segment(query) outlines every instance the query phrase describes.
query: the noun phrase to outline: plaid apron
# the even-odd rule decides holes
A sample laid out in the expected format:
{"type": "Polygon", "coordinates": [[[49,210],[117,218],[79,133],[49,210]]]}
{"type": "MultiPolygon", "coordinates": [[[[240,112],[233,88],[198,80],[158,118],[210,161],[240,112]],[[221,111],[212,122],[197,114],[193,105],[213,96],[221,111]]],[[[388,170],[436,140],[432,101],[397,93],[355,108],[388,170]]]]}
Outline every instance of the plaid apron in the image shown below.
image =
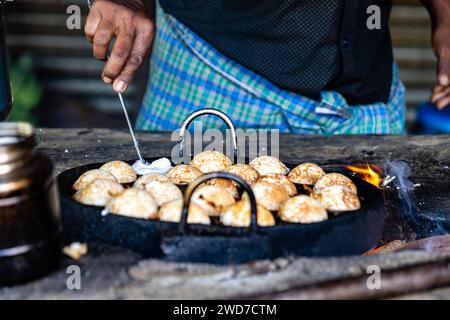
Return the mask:
{"type": "MultiPolygon", "coordinates": [[[[280,89],[262,77],[231,60],[219,52],[171,15],[166,14],[158,5],[157,12],[157,31],[151,59],[149,81],[136,126],[138,129],[157,131],[178,129],[183,120],[193,111],[204,108],[216,108],[228,114],[238,128],[253,128],[278,129],[284,133],[309,134],[400,134],[405,132],[404,114],[405,110],[405,89],[399,78],[397,66],[393,65],[393,79],[388,103],[379,103],[368,105],[348,105],[344,97],[336,91],[325,91],[321,93],[321,101],[316,101],[295,93],[280,89]]],[[[225,128],[224,124],[215,117],[202,117],[202,128],[225,128]]]]}

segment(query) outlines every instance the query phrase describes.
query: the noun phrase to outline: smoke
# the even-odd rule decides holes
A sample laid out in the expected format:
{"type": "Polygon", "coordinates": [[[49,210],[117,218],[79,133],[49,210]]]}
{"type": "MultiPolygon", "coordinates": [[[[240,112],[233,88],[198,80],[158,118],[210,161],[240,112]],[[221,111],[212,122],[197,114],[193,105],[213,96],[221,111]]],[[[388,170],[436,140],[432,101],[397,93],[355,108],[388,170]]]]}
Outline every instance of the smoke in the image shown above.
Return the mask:
{"type": "Polygon", "coordinates": [[[401,161],[393,161],[388,159],[385,163],[385,168],[384,172],[388,175],[396,178],[393,180],[393,184],[398,193],[398,196],[401,201],[402,206],[405,214],[411,218],[411,219],[415,219],[414,211],[418,210],[417,209],[416,203],[414,195],[414,183],[409,179],[411,175],[411,169],[409,165],[405,162],[401,161]]]}
{"type": "Polygon", "coordinates": [[[388,237],[408,241],[437,235],[448,234],[445,226],[446,220],[434,213],[428,211],[424,212],[419,207],[415,195],[415,191],[419,185],[415,185],[410,179],[411,175],[411,167],[405,162],[386,159],[384,163],[384,171],[387,176],[396,177],[389,185],[390,189],[387,189],[388,205],[388,211],[390,214],[391,229],[388,233],[388,237]]]}

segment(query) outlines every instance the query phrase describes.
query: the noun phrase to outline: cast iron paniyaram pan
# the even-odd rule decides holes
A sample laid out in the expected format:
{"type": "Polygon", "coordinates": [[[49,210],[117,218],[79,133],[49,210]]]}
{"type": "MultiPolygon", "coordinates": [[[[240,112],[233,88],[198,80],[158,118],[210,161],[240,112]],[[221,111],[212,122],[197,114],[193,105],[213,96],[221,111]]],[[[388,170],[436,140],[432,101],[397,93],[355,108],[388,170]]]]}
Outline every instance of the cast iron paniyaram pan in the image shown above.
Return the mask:
{"type": "MultiPolygon", "coordinates": [[[[286,256],[336,256],[360,254],[373,248],[379,243],[383,229],[385,212],[382,192],[374,186],[354,176],[349,176],[357,187],[362,206],[360,210],[342,214],[323,222],[311,224],[293,224],[278,221],[275,227],[258,227],[256,221],[256,202],[250,187],[241,178],[225,173],[215,173],[203,176],[189,186],[185,194],[185,207],[181,223],[172,223],[155,220],[148,220],[126,217],[110,214],[103,216],[101,212],[103,208],[84,205],[73,200],[74,191],[72,185],[80,175],[91,169],[99,168],[102,163],[86,165],[68,170],[60,174],[58,178],[61,197],[63,227],[66,241],[70,242],[99,241],[123,247],[139,253],[146,257],[154,257],[169,261],[186,262],[198,262],[218,264],[233,264],[244,263],[255,260],[270,259],[286,256]],[[252,222],[250,228],[237,228],[215,225],[190,225],[186,224],[187,214],[186,209],[193,191],[204,181],[218,177],[230,179],[240,184],[241,188],[249,193],[252,206],[252,222]]],[[[287,164],[291,169],[296,166],[287,164]]],[[[146,159],[152,161],[157,159],[146,159]]]]}

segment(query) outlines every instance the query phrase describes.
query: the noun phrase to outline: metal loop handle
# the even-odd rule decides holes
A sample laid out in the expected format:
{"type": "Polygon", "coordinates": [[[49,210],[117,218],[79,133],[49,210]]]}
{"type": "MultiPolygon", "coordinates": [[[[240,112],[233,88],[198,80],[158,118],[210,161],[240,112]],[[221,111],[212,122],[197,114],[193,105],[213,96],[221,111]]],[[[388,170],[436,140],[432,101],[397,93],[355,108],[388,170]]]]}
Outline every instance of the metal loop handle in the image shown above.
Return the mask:
{"type": "Polygon", "coordinates": [[[205,108],[207,109],[202,109],[194,112],[189,115],[182,123],[179,135],[179,157],[183,158],[184,154],[185,136],[188,127],[192,122],[196,118],[203,115],[213,115],[218,117],[222,119],[227,125],[231,132],[232,138],[233,148],[235,161],[238,155],[237,150],[237,137],[235,128],[234,124],[228,115],[219,110],[210,108],[205,108]]]}
{"type": "Polygon", "coordinates": [[[187,189],[185,193],[184,200],[184,205],[180,225],[180,231],[184,234],[188,225],[187,220],[192,196],[195,190],[201,185],[207,181],[214,179],[226,179],[231,180],[239,184],[249,196],[250,201],[251,219],[251,223],[248,229],[249,233],[258,229],[257,216],[257,204],[255,196],[250,185],[246,181],[239,177],[230,173],[220,172],[203,175],[199,178],[190,184],[187,189]]]}

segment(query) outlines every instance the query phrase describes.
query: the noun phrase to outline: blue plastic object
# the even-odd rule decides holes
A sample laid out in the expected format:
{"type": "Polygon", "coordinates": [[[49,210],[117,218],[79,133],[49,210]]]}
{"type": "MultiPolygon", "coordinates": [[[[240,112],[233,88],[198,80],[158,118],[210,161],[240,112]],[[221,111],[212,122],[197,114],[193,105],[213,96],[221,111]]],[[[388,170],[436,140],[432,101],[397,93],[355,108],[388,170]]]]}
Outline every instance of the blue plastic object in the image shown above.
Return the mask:
{"type": "Polygon", "coordinates": [[[430,103],[424,103],[419,106],[417,114],[417,120],[421,127],[423,133],[433,134],[438,133],[450,133],[450,106],[442,110],[437,109],[435,105],[430,103]]]}

